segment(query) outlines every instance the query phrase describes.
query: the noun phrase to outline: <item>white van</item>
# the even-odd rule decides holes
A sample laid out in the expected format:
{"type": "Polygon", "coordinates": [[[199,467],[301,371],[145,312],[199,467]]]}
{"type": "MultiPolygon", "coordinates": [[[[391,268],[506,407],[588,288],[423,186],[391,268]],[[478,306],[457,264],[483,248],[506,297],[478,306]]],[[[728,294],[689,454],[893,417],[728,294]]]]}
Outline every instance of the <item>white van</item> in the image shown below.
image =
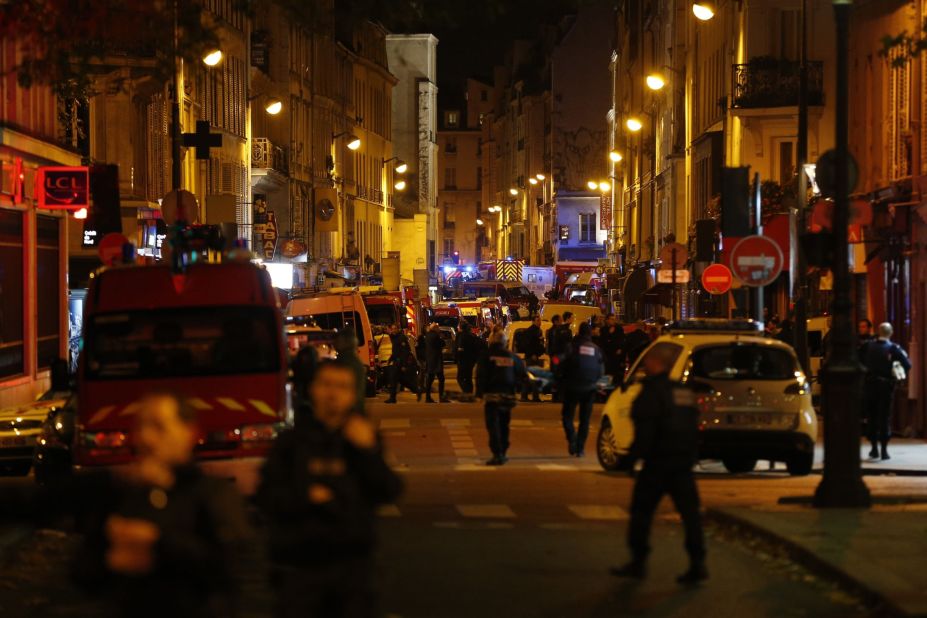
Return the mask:
{"type": "Polygon", "coordinates": [[[339,330],[354,327],[358,342],[358,357],[368,369],[367,374],[366,392],[368,397],[376,396],[376,369],[377,365],[376,346],[366,307],[361,294],[352,288],[332,288],[323,292],[296,295],[287,305],[286,310],[287,321],[292,323],[296,317],[302,326],[313,326],[326,330],[339,330]]]}

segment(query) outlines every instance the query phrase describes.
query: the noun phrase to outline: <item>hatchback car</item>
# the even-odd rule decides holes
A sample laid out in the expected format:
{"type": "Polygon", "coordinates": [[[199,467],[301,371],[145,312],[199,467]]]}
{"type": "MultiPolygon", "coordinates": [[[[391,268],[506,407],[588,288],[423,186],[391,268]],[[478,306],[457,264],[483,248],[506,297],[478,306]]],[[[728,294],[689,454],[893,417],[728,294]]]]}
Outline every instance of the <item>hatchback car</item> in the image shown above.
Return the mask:
{"type": "Polygon", "coordinates": [[[659,348],[669,348],[675,360],[670,371],[670,378],[688,385],[696,392],[700,415],[700,459],[720,459],[729,472],[738,473],[752,471],[759,459],[784,462],[791,475],[807,475],[812,469],[818,427],[809,384],[792,349],[787,344],[761,336],[752,322],[740,322],[694,320],[675,324],[670,332],[656,339],[632,366],[623,385],[612,394],[605,406],[597,441],[597,452],[600,464],[607,470],[620,469],[633,441],[631,406],[640,391],[644,358],[659,348]]]}

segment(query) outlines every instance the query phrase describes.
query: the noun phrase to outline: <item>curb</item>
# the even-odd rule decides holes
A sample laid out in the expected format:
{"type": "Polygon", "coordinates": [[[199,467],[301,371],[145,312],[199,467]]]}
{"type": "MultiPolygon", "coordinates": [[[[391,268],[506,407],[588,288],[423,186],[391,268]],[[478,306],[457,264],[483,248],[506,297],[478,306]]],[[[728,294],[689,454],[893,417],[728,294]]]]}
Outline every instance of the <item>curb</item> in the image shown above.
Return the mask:
{"type": "Polygon", "coordinates": [[[705,520],[721,525],[740,528],[766,541],[784,548],[793,560],[818,575],[836,582],[842,586],[850,589],[862,596],[868,604],[880,607],[884,611],[878,611],[877,616],[910,616],[890,598],[835,566],[799,544],[766,528],[757,525],[750,521],[720,509],[707,508],[704,513],[705,520]]]}

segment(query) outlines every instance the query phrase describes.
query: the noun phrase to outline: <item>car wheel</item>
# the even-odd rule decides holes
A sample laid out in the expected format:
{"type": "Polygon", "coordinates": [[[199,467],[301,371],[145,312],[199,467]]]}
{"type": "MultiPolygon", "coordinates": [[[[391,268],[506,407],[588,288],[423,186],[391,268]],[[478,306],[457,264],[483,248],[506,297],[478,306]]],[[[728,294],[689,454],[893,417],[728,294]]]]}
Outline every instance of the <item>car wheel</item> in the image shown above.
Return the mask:
{"type": "Polygon", "coordinates": [[[800,454],[794,455],[786,461],[786,465],[788,472],[791,476],[806,476],[812,471],[813,463],[813,454],[807,453],[802,453],[800,454]]]}
{"type": "Polygon", "coordinates": [[[722,458],[722,462],[725,468],[731,473],[744,473],[753,471],[757,463],[757,459],[751,459],[743,457],[722,458]]]}
{"type": "Polygon", "coordinates": [[[599,430],[596,445],[597,458],[603,469],[607,471],[615,471],[620,469],[622,464],[622,456],[619,450],[612,426],[608,419],[603,417],[599,430]]]}

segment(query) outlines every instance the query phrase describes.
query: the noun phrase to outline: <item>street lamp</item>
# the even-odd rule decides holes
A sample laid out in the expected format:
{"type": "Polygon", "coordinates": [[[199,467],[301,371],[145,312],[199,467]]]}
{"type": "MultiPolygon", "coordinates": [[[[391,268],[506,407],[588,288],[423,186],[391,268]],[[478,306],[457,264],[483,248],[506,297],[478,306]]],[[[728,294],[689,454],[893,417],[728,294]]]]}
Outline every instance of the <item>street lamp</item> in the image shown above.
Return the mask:
{"type": "Polygon", "coordinates": [[[647,76],[645,80],[647,86],[650,90],[655,91],[659,91],[664,87],[666,83],[665,78],[661,75],[657,73],[652,73],[647,76]]]}
{"type": "Polygon", "coordinates": [[[611,150],[608,155],[609,160],[614,163],[618,163],[622,161],[623,157],[617,150],[611,150]]]}
{"type": "Polygon", "coordinates": [[[598,182],[597,182],[593,180],[589,180],[588,182],[587,180],[587,187],[592,191],[596,190],[598,187],[598,182]]]}
{"type": "Polygon", "coordinates": [[[715,14],[715,7],[713,3],[707,2],[695,2],[692,6],[692,11],[695,17],[701,21],[707,21],[712,19],[715,14]]]}
{"type": "Polygon", "coordinates": [[[223,57],[223,52],[216,48],[214,48],[209,50],[203,55],[202,60],[207,66],[213,67],[217,65],[222,61],[223,57]]]}
{"type": "Polygon", "coordinates": [[[352,133],[346,132],[342,132],[335,134],[333,134],[332,139],[334,140],[342,136],[346,136],[346,147],[350,150],[355,151],[359,149],[361,145],[361,139],[352,133]]]}
{"type": "Polygon", "coordinates": [[[539,180],[533,177],[531,177],[527,179],[531,185],[537,185],[539,180]]]}
{"type": "Polygon", "coordinates": [[[640,119],[636,117],[629,117],[626,121],[626,126],[628,130],[635,133],[641,130],[643,125],[640,119]]]}
{"type": "Polygon", "coordinates": [[[517,196],[519,191],[518,190],[518,189],[513,187],[509,189],[509,191],[510,195],[515,196],[517,196]]]}
{"type": "Polygon", "coordinates": [[[277,98],[271,98],[267,100],[264,108],[266,113],[270,115],[276,115],[280,113],[283,107],[283,104],[281,100],[277,98]]]}
{"type": "Polygon", "coordinates": [[[395,183],[394,188],[398,191],[404,191],[406,188],[407,184],[405,180],[400,180],[395,183]]]}
{"type": "Polygon", "coordinates": [[[480,218],[477,218],[476,220],[476,224],[479,226],[483,226],[484,225],[484,221],[480,218]]]}
{"type": "Polygon", "coordinates": [[[602,192],[604,193],[610,191],[611,187],[610,183],[606,181],[601,181],[603,182],[598,183],[598,189],[602,192]]]}
{"type": "Polygon", "coordinates": [[[396,161],[394,168],[395,173],[400,174],[405,174],[408,170],[408,164],[404,161],[395,156],[387,159],[383,162],[383,166],[392,161],[396,161]]]}
{"type": "Polygon", "coordinates": [[[541,181],[545,180],[546,176],[544,174],[538,173],[540,174],[536,174],[535,178],[540,181],[541,181]]]}

